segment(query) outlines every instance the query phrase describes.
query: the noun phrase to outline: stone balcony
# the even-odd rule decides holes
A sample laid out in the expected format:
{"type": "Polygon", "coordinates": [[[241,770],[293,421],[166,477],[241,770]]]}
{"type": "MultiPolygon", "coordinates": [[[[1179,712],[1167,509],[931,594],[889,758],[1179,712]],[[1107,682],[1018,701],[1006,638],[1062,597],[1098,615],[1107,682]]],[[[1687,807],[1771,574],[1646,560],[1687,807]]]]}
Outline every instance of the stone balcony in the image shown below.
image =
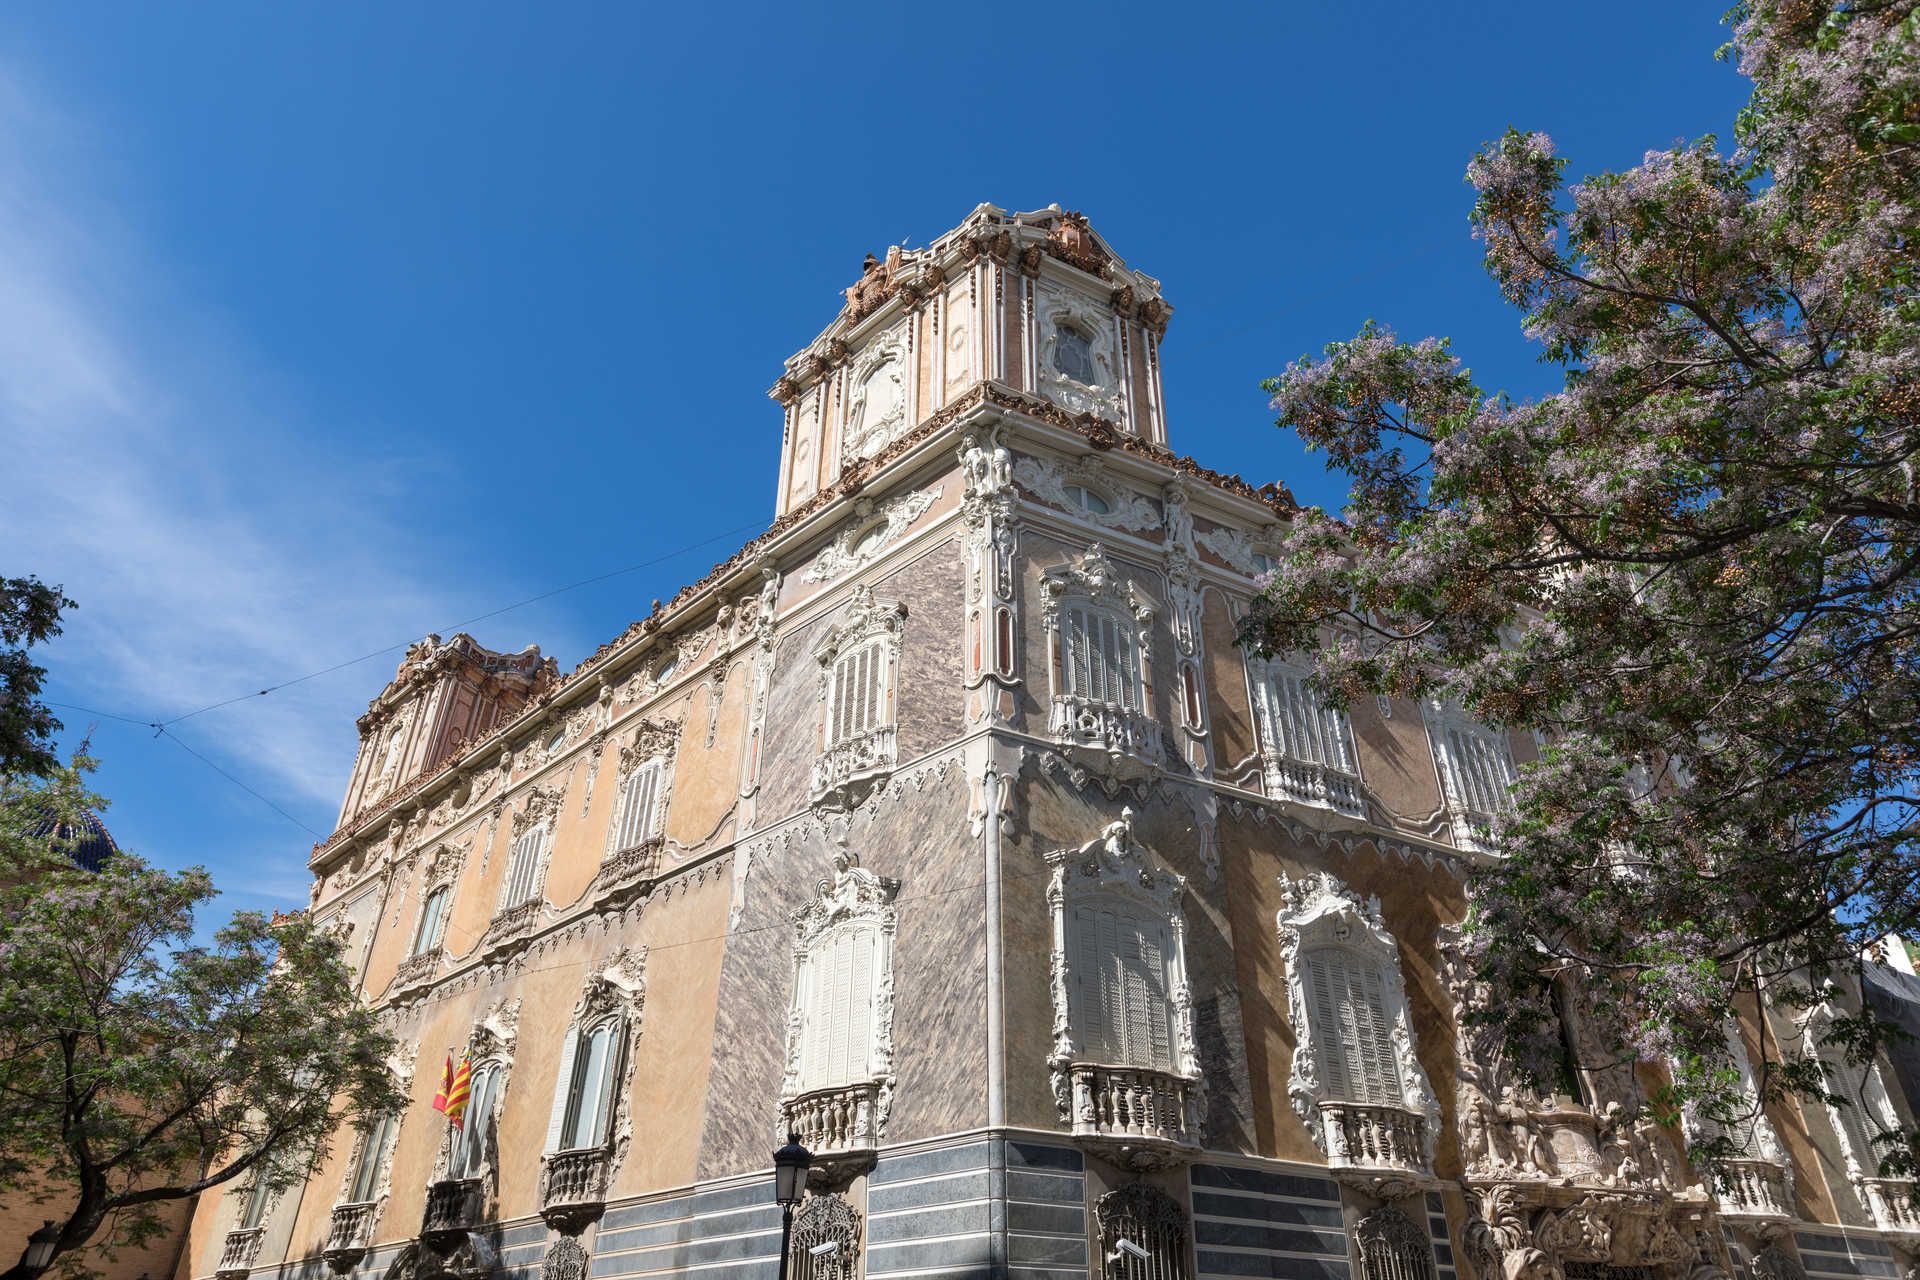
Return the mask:
{"type": "Polygon", "coordinates": [[[507,946],[525,939],[532,931],[543,912],[546,903],[537,895],[528,901],[502,910],[496,913],[482,939],[481,947],[483,951],[507,946]]]}
{"type": "Polygon", "coordinates": [[[542,1159],[538,1192],[542,1216],[549,1225],[569,1235],[576,1234],[599,1216],[604,1209],[611,1179],[611,1149],[608,1145],[546,1154],[542,1159]]]}
{"type": "Polygon", "coordinates": [[[1155,1070],[1073,1062],[1064,1068],[1070,1093],[1072,1132],[1080,1145],[1137,1171],[1188,1164],[1200,1151],[1202,1142],[1201,1085],[1198,1079],[1155,1070]]]}
{"type": "Polygon", "coordinates": [[[1920,1212],[1915,1203],[1915,1183],[1905,1179],[1862,1178],[1855,1181],[1861,1198],[1869,1207],[1878,1226],[1884,1231],[1910,1237],[1920,1236],[1920,1212]]]}
{"type": "Polygon", "coordinates": [[[389,992],[395,994],[429,985],[437,976],[445,953],[442,947],[434,947],[409,957],[397,966],[388,988],[389,992]]]}
{"type": "Polygon", "coordinates": [[[1426,1155],[1426,1117],[1401,1107],[1325,1100],[1317,1104],[1330,1164],[1338,1179],[1350,1185],[1358,1183],[1374,1194],[1393,1199],[1395,1190],[1403,1196],[1432,1178],[1426,1155]]]}
{"type": "Polygon", "coordinates": [[[837,808],[852,808],[891,774],[897,759],[897,736],[894,726],[886,725],[828,747],[815,760],[812,768],[810,794],[813,803],[825,802],[837,808]]]}
{"type": "Polygon", "coordinates": [[[1265,773],[1269,794],[1276,798],[1312,807],[1328,809],[1349,817],[1363,819],[1368,815],[1364,794],[1355,778],[1320,765],[1271,756],[1267,762],[1265,773]]]}
{"type": "Polygon", "coordinates": [[[330,1269],[338,1275],[344,1275],[355,1267],[369,1251],[378,1208],[377,1202],[354,1202],[335,1205],[332,1210],[329,1233],[323,1255],[330,1269]]]}
{"type": "Polygon", "coordinates": [[[597,872],[593,888],[596,895],[646,888],[657,875],[665,837],[658,836],[606,856],[597,872]]]}
{"type": "Polygon", "coordinates": [[[1727,1161],[1723,1168],[1725,1186],[1715,1185],[1721,1217],[1736,1223],[1754,1225],[1792,1221],[1795,1215],[1787,1189],[1785,1168],[1780,1164],[1763,1160],[1737,1159],[1727,1161]]]}
{"type": "Polygon", "coordinates": [[[229,1277],[242,1277],[249,1273],[258,1256],[264,1234],[264,1226],[230,1230],[226,1237],[221,1257],[214,1274],[223,1280],[229,1277]]]}
{"type": "Polygon", "coordinates": [[[1143,712],[1073,694],[1055,694],[1049,718],[1049,734],[1081,764],[1109,777],[1128,778],[1143,776],[1159,766],[1164,756],[1159,723],[1143,712]]]}
{"type": "Polygon", "coordinates": [[[479,1227],[484,1220],[485,1202],[484,1188],[481,1178],[441,1179],[429,1185],[420,1236],[421,1241],[435,1253],[445,1257],[461,1244],[469,1232],[479,1227]]]}
{"type": "Polygon", "coordinates": [[[884,1084],[878,1080],[862,1082],[807,1092],[782,1102],[781,1112],[784,1131],[799,1135],[799,1141],[813,1156],[816,1168],[824,1185],[833,1186],[871,1168],[876,1156],[882,1115],[884,1084]]]}

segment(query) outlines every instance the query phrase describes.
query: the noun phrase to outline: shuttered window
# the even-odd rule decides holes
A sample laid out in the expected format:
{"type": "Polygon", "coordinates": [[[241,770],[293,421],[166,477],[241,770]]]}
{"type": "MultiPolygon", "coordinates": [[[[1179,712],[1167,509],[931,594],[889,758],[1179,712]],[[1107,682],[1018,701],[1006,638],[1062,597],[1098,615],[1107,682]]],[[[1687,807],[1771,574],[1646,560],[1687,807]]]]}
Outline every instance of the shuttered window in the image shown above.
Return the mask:
{"type": "Polygon", "coordinates": [[[503,888],[500,904],[501,910],[518,906],[532,899],[538,891],[542,861],[549,832],[545,826],[537,826],[525,832],[515,841],[512,858],[503,888]]]}
{"type": "Polygon", "coordinates": [[[397,1115],[388,1114],[381,1117],[373,1129],[362,1139],[348,1200],[352,1203],[362,1203],[372,1200],[387,1147],[398,1122],[397,1115]]]}
{"type": "Polygon", "coordinates": [[[1139,668],[1134,634],[1129,620],[1110,612],[1081,605],[1070,605],[1062,611],[1062,663],[1064,690],[1067,694],[1132,710],[1140,710],[1139,668]]]}
{"type": "Polygon", "coordinates": [[[1378,967],[1343,948],[1323,946],[1302,955],[1309,998],[1311,1029],[1327,1097],[1369,1105],[1400,1105],[1404,1099],[1392,1038],[1383,977],[1378,967]]]}
{"type": "Polygon", "coordinates": [[[865,644],[838,657],[834,663],[830,682],[826,742],[829,747],[860,737],[888,723],[890,718],[887,703],[887,672],[889,646],[884,639],[865,644]]]}
{"type": "Polygon", "coordinates": [[[800,1087],[803,1092],[872,1079],[874,992],[880,960],[881,933],[874,927],[857,925],[834,930],[814,942],[805,961],[800,1087]]]}
{"type": "Polygon", "coordinates": [[[613,1107],[615,1082],[619,1073],[624,1023],[618,1018],[602,1022],[584,1032],[577,1025],[569,1029],[563,1048],[546,1145],[547,1151],[570,1151],[603,1145],[613,1107]]]}
{"type": "Polygon", "coordinates": [[[1073,908],[1069,944],[1071,1018],[1082,1058],[1106,1065],[1173,1071],[1172,1022],[1169,976],[1169,931],[1165,921],[1148,917],[1137,908],[1107,903],[1085,903],[1073,908]]]}
{"type": "Polygon", "coordinates": [[[265,1217],[271,1198],[264,1170],[262,1168],[250,1192],[241,1220],[241,1229],[250,1229],[260,1226],[265,1217]]]}
{"type": "Polygon", "coordinates": [[[1445,763],[1454,798],[1468,813],[1488,816],[1511,809],[1510,787],[1516,775],[1505,735],[1487,727],[1454,722],[1445,727],[1445,763]]]}
{"type": "Polygon", "coordinates": [[[469,1104],[463,1116],[463,1125],[454,1140],[454,1151],[450,1163],[450,1178],[460,1179],[478,1176],[485,1167],[492,1128],[492,1111],[498,1095],[502,1072],[498,1065],[486,1064],[474,1070],[470,1078],[469,1104]]]}
{"type": "Polygon", "coordinates": [[[430,893],[424,903],[411,954],[416,956],[427,952],[440,944],[445,925],[445,914],[451,886],[441,886],[430,893]]]}
{"type": "Polygon", "coordinates": [[[664,774],[664,760],[656,759],[640,764],[630,773],[624,789],[614,852],[619,853],[638,847],[653,837],[657,825],[655,808],[664,774]]]}
{"type": "Polygon", "coordinates": [[[1829,1092],[1846,1101],[1829,1105],[1830,1114],[1835,1116],[1856,1164],[1863,1176],[1878,1177],[1881,1154],[1897,1148],[1875,1143],[1875,1135],[1894,1126],[1882,1118],[1874,1096],[1879,1086],[1877,1070],[1839,1061],[1823,1052],[1820,1057],[1829,1092]]]}
{"type": "Polygon", "coordinates": [[[1266,679],[1257,686],[1269,748],[1282,757],[1357,777],[1358,767],[1351,726],[1345,714],[1324,705],[1307,684],[1307,671],[1275,663],[1268,666],[1266,679]]]}

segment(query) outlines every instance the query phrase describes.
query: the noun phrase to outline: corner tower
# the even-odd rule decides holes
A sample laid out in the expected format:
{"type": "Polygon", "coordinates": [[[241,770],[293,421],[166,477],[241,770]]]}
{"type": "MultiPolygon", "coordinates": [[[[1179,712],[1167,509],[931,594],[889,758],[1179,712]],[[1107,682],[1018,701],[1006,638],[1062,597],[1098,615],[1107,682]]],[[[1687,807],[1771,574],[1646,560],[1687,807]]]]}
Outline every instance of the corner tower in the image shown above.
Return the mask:
{"type": "Polygon", "coordinates": [[[890,444],[982,378],[1042,398],[1072,415],[1093,415],[1155,445],[1167,444],[1158,348],[1172,310],[1162,298],[1159,280],[1128,268],[1081,214],[1054,205],[1031,213],[1010,213],[983,203],[959,226],[919,251],[890,246],[883,259],[868,255],[861,277],[846,289],[842,313],[812,344],[786,361],[785,373],[768,392],[786,412],[776,514],[786,514],[860,465],[879,460],[890,444]]]}

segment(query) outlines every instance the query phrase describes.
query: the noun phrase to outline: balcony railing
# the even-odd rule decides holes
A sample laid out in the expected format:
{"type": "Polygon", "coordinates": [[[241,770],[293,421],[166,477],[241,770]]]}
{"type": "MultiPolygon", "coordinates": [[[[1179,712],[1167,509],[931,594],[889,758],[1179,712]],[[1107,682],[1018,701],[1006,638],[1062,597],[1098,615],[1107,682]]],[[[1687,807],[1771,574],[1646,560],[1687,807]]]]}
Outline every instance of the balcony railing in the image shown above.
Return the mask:
{"type": "Polygon", "coordinates": [[[1722,1217],[1735,1220],[1787,1221],[1794,1217],[1786,1186],[1786,1172],[1783,1166],[1768,1160],[1729,1160],[1724,1167],[1726,1186],[1716,1188],[1722,1217]]]}
{"type": "Polygon", "coordinates": [[[1155,1070],[1076,1063],[1067,1067],[1071,1090],[1072,1130],[1077,1137],[1099,1140],[1124,1148],[1127,1162],[1143,1168],[1155,1163],[1175,1163],[1179,1152],[1199,1149],[1202,1137],[1199,1082],[1192,1078],[1155,1070]]]}
{"type": "Polygon", "coordinates": [[[605,1146],[546,1154],[542,1160],[539,1189],[542,1216],[550,1224],[572,1235],[598,1217],[605,1206],[611,1175],[611,1149],[605,1146]]]}
{"type": "Polygon", "coordinates": [[[1325,1100],[1318,1105],[1330,1162],[1334,1167],[1420,1176],[1428,1175],[1425,1139],[1426,1117],[1400,1107],[1325,1100]]]}
{"type": "Polygon", "coordinates": [[[1867,1201],[1876,1221],[1882,1230],[1909,1235],[1920,1235],[1920,1210],[1915,1210],[1915,1183],[1904,1179],[1862,1178],[1857,1183],[1863,1199],[1867,1201]]]}
{"type": "Polygon", "coordinates": [[[369,1250],[378,1204],[374,1202],[355,1202],[335,1205],[332,1210],[330,1228],[324,1255],[329,1267],[337,1274],[343,1275],[359,1263],[369,1250]]]}
{"type": "Polygon", "coordinates": [[[1049,720],[1049,731],[1061,745],[1071,749],[1097,768],[1113,776],[1138,776],[1150,771],[1162,762],[1163,752],[1159,723],[1143,712],[1073,694],[1055,694],[1049,720]]]}
{"type": "Polygon", "coordinates": [[[877,1144],[877,1112],[880,1084],[872,1080],[849,1085],[812,1091],[782,1103],[783,1120],[788,1131],[799,1134],[801,1144],[816,1155],[834,1155],[873,1150],[877,1144]]]}
{"type": "Polygon", "coordinates": [[[658,871],[665,837],[653,837],[637,845],[611,854],[604,859],[596,876],[595,891],[603,893],[640,885],[654,878],[658,871]]]}
{"type": "Polygon", "coordinates": [[[482,1224],[485,1206],[483,1182],[480,1178],[442,1179],[429,1185],[421,1232],[422,1241],[437,1253],[445,1253],[458,1244],[468,1232],[482,1224]]]}
{"type": "Polygon", "coordinates": [[[437,946],[407,958],[398,965],[389,986],[390,990],[396,992],[429,984],[437,975],[444,953],[443,948],[437,946]]]}
{"type": "Polygon", "coordinates": [[[248,1274],[258,1256],[264,1232],[264,1226],[231,1230],[227,1235],[220,1261],[216,1269],[216,1277],[243,1276],[248,1274]]]}
{"type": "Polygon", "coordinates": [[[886,725],[828,747],[814,761],[811,779],[811,794],[814,801],[833,798],[850,807],[891,774],[897,758],[897,737],[893,725],[886,725]]]}
{"type": "Polygon", "coordinates": [[[1270,793],[1277,798],[1315,807],[1330,809],[1345,816],[1360,818],[1366,817],[1366,804],[1358,782],[1352,777],[1329,769],[1325,766],[1275,756],[1268,759],[1266,773],[1270,793]]]}
{"type": "Polygon", "coordinates": [[[537,895],[530,900],[499,911],[492,919],[482,941],[482,949],[490,949],[514,941],[530,933],[541,915],[545,905],[542,898],[537,895]]]}

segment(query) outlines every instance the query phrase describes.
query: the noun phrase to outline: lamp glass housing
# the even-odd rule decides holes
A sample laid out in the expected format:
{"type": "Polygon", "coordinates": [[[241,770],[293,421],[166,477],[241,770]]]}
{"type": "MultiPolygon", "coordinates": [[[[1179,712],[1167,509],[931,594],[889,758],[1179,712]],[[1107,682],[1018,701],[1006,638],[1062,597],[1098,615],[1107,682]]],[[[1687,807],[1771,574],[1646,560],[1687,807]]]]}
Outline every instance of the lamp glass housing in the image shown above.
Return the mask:
{"type": "Polygon", "coordinates": [[[792,1206],[802,1199],[811,1162],[811,1153],[799,1143],[797,1134],[790,1133],[788,1143],[773,1154],[776,1202],[784,1206],[792,1206]]]}
{"type": "Polygon", "coordinates": [[[50,1262],[60,1234],[51,1220],[46,1220],[43,1226],[30,1234],[22,1260],[27,1268],[33,1270],[44,1269],[50,1262]]]}

